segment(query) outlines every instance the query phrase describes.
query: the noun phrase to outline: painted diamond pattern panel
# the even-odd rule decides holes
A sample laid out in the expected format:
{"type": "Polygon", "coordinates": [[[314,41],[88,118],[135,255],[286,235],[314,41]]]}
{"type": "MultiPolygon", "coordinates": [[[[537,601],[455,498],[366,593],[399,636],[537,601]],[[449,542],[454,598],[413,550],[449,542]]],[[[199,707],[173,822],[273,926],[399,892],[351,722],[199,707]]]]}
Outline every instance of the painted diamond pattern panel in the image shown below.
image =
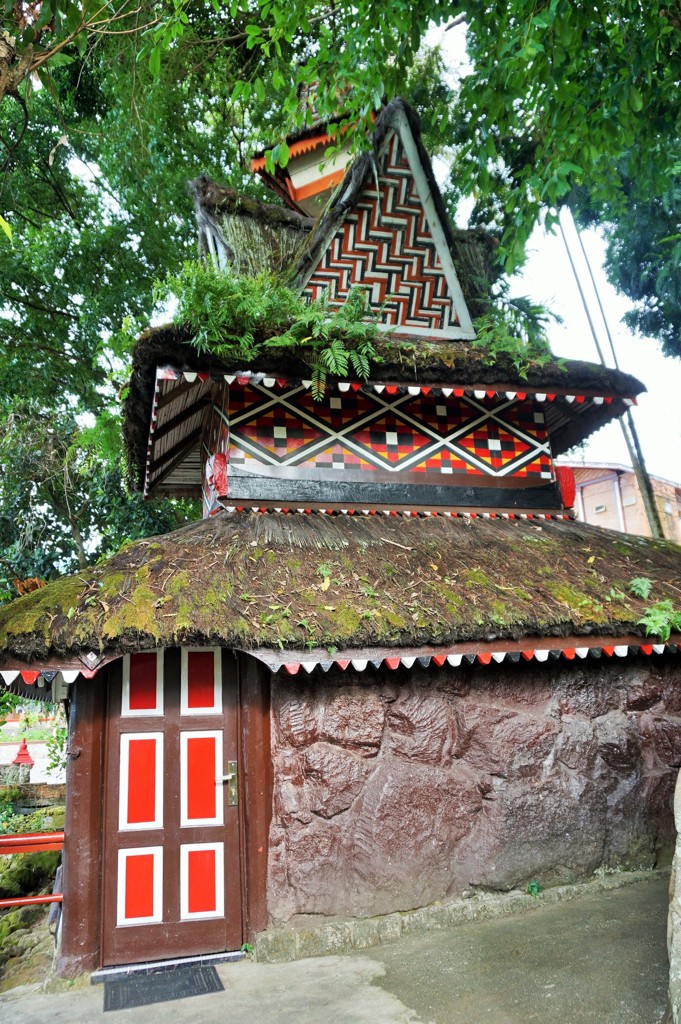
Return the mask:
{"type": "Polygon", "coordinates": [[[458,324],[447,281],[401,141],[394,133],[389,144],[377,191],[375,183],[368,182],[357,204],[349,213],[328,247],[309,281],[304,294],[312,300],[326,295],[331,306],[341,305],[352,286],[359,285],[366,289],[371,307],[378,312],[386,325],[407,330],[445,331],[458,324]]]}
{"type": "Polygon", "coordinates": [[[256,417],[242,422],[238,429],[238,435],[241,448],[262,460],[281,463],[290,461],[292,454],[300,454],[307,451],[326,439],[325,431],[312,422],[302,419],[296,411],[288,408],[284,405],[277,404],[273,409],[258,413],[256,417]]]}
{"type": "Polygon", "coordinates": [[[354,430],[348,438],[348,443],[358,447],[373,462],[379,461],[388,468],[411,461],[433,444],[432,438],[419,431],[413,424],[400,418],[399,413],[391,410],[363,427],[354,430]]]}
{"type": "Polygon", "coordinates": [[[359,479],[374,472],[405,474],[405,483],[416,474],[466,474],[475,477],[515,477],[534,484],[553,480],[552,463],[543,415],[532,401],[491,397],[480,398],[422,394],[417,396],[357,391],[328,394],[322,402],[314,402],[308,391],[296,386],[276,392],[257,384],[230,387],[219,418],[224,430],[210,439],[227,446],[227,475],[234,468],[256,475],[271,475],[280,468],[289,472],[295,467],[306,479],[359,479]],[[243,391],[257,392],[244,400],[243,391]]]}

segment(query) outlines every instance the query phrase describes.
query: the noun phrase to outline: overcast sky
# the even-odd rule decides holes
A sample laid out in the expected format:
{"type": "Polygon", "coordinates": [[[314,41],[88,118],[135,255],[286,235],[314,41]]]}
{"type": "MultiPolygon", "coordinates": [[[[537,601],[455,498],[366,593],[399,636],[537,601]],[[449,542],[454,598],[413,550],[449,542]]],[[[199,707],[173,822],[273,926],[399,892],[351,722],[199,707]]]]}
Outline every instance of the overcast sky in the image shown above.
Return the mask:
{"type": "MultiPolygon", "coordinates": [[[[582,236],[605,310],[621,369],[639,378],[647,389],[633,413],[648,469],[652,473],[681,483],[681,360],[662,357],[657,342],[634,335],[621,323],[621,318],[631,304],[609,285],[602,269],[604,242],[595,231],[588,231],[582,236]]],[[[552,236],[538,230],[531,240],[529,260],[514,289],[519,294],[529,294],[563,317],[564,324],[552,326],[549,333],[554,353],[566,357],[598,361],[598,355],[560,233],[552,236]]],[[[576,456],[587,461],[604,461],[630,463],[619,424],[612,423],[591,436],[585,450],[576,456]]],[[[570,221],[565,217],[564,224],[570,247],[588,300],[592,318],[608,363],[612,365],[606,336],[587,270],[582,261],[581,251],[570,221]]]]}

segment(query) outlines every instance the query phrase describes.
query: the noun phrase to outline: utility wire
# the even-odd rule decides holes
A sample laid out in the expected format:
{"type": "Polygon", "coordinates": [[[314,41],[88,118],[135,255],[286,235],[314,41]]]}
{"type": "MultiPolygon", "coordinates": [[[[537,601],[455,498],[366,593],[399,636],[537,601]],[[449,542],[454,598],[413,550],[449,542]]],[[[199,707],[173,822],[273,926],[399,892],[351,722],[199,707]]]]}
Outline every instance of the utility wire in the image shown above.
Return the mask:
{"type": "MultiPolygon", "coordinates": [[[[652,536],[663,540],[664,534],[650,478],[648,473],[631,411],[628,407],[624,418],[620,417],[619,421],[641,494],[652,536]]],[[[558,223],[564,245],[573,273],[598,355],[602,366],[607,366],[581,282],[560,217],[558,223]]],[[[615,366],[619,371],[619,366],[613,340],[590,262],[587,256],[580,232],[569,210],[572,221],[589,274],[607,336],[615,366]]]]}

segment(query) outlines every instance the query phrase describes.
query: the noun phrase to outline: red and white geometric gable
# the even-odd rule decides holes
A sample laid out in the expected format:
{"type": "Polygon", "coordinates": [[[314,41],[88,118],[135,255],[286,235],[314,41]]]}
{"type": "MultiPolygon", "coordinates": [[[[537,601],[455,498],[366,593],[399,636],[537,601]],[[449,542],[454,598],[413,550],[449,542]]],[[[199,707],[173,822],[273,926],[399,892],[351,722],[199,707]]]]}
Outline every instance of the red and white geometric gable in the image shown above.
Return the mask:
{"type": "Polygon", "coordinates": [[[372,309],[381,314],[381,324],[400,333],[421,335],[437,339],[472,339],[475,335],[446,238],[408,121],[400,111],[393,131],[388,132],[378,163],[378,180],[368,178],[357,202],[352,206],[310,275],[303,294],[314,301],[325,296],[331,307],[341,306],[353,285],[365,288],[372,309]]]}

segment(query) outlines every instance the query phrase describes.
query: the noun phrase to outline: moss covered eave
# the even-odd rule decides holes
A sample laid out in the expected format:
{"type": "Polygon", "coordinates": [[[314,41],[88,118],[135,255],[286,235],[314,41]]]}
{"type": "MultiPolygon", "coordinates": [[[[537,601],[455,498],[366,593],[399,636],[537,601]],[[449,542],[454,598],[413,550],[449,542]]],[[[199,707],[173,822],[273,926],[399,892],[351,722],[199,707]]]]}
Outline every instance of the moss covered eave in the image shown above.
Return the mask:
{"type": "Polygon", "coordinates": [[[681,583],[681,547],[573,524],[454,520],[357,520],[227,513],[160,538],[137,542],[90,571],[56,581],[0,609],[0,664],[69,661],[90,652],[104,658],[138,650],[181,645],[213,645],[248,650],[395,648],[558,637],[644,635],[638,621],[651,601],[669,598],[676,606],[681,583]],[[648,602],[633,597],[628,585],[634,576],[647,576],[654,584],[648,602]]]}
{"type": "MultiPolygon", "coordinates": [[[[487,352],[469,341],[453,340],[430,341],[420,336],[382,332],[374,343],[378,356],[372,366],[371,380],[381,382],[437,384],[505,384],[535,388],[554,386],[562,390],[582,388],[613,397],[633,397],[645,392],[645,385],[632,375],[587,361],[556,358],[544,363],[529,361],[519,369],[510,357],[491,359],[487,352]]],[[[219,373],[245,369],[282,376],[308,377],[314,352],[301,345],[294,355],[288,350],[273,348],[248,361],[235,347],[234,355],[199,353],[192,343],[193,337],[190,329],[182,325],[169,323],[143,331],[133,351],[133,375],[146,374],[160,365],[171,365],[179,369],[219,373]]]]}

